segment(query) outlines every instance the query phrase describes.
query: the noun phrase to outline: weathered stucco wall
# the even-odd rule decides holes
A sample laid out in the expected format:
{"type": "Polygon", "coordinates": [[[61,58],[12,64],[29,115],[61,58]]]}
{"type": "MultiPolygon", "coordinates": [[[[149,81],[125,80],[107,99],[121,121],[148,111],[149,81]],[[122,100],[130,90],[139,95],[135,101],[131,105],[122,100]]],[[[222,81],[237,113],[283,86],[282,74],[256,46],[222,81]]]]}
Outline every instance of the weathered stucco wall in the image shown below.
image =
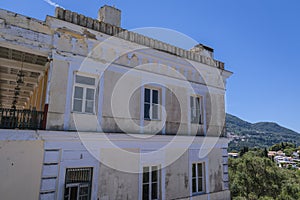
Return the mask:
{"type": "Polygon", "coordinates": [[[209,159],[208,165],[209,163],[209,169],[208,173],[210,188],[210,192],[215,193],[215,192],[219,192],[223,190],[223,168],[222,149],[215,148],[211,150],[208,156],[208,161],[209,159]]]}
{"type": "Polygon", "coordinates": [[[64,126],[64,117],[66,102],[66,97],[68,82],[68,76],[69,64],[67,61],[53,60],[52,67],[49,96],[49,106],[47,120],[47,130],[63,130],[64,126]]]}
{"type": "Polygon", "coordinates": [[[185,152],[182,156],[173,163],[167,167],[166,166],[165,175],[166,178],[165,183],[165,199],[178,199],[186,197],[190,196],[189,195],[190,190],[189,181],[189,177],[188,156],[188,152],[185,152]]]}
{"type": "Polygon", "coordinates": [[[220,136],[224,132],[223,128],[225,124],[225,103],[224,94],[220,94],[208,93],[206,96],[207,99],[206,104],[206,114],[207,124],[206,122],[207,128],[207,135],[210,136],[220,136]]]}
{"type": "Polygon", "coordinates": [[[0,188],[1,199],[24,199],[39,200],[39,194],[41,178],[43,158],[43,142],[38,140],[34,141],[12,141],[8,140],[4,141],[2,140],[0,143],[0,175],[1,179],[0,188]]]}
{"type": "MultiPolygon", "coordinates": [[[[75,13],[58,9],[55,17],[48,17],[45,23],[8,12],[0,10],[0,27],[5,29],[1,31],[0,44],[12,48],[19,47],[28,51],[46,56],[51,52],[53,57],[49,73],[50,80],[49,90],[47,94],[49,106],[47,122],[47,129],[54,130],[75,129],[74,117],[85,119],[85,123],[81,130],[88,131],[98,131],[96,116],[100,115],[103,130],[112,133],[123,132],[117,124],[113,117],[122,119],[125,130],[131,133],[140,133],[141,129],[130,125],[128,120],[133,120],[137,125],[141,125],[143,99],[141,90],[137,89],[129,101],[129,107],[130,119],[121,114],[114,116],[111,110],[112,92],[116,83],[123,74],[122,73],[140,64],[150,64],[139,70],[160,76],[161,80],[169,79],[163,83],[173,90],[172,92],[162,86],[161,93],[164,97],[167,114],[167,120],[165,128],[165,134],[185,134],[189,133],[189,128],[204,134],[207,124],[209,137],[219,135],[225,115],[224,96],[224,87],[220,87],[214,80],[222,77],[221,72],[231,74],[223,70],[225,65],[208,57],[201,56],[147,37],[102,23],[75,13]],[[95,115],[74,114],[71,110],[74,72],[79,69],[82,61],[91,49],[115,33],[119,33],[116,40],[110,41],[96,51],[91,54],[97,73],[101,72],[102,66],[112,61],[115,56],[121,56],[110,70],[105,71],[103,83],[103,88],[97,88],[96,111],[95,115]],[[202,126],[189,127],[189,96],[194,92],[206,98],[205,104],[207,123],[202,126]],[[124,50],[119,50],[120,45],[127,50],[138,48],[144,49],[148,47],[153,48],[143,52],[128,52],[121,55],[124,50]],[[186,80],[195,85],[194,91],[189,91],[180,84],[186,80]],[[207,82],[213,92],[209,94],[205,88],[207,82]],[[209,68],[214,68],[218,73],[212,74],[209,68]],[[188,63],[178,56],[180,56],[189,59],[188,63]],[[195,68],[191,68],[191,60],[199,62],[192,62],[195,68]],[[174,95],[175,91],[179,95],[177,99],[174,95]],[[201,77],[195,70],[201,71],[201,77]],[[103,102],[99,100],[103,97],[103,102]],[[176,84],[172,81],[177,80],[176,84]]],[[[0,194],[5,194],[6,199],[24,199],[24,194],[30,195],[27,199],[38,199],[41,176],[41,168],[43,161],[43,143],[39,141],[7,141],[0,142],[0,177],[7,181],[0,188],[0,194]],[[30,180],[31,184],[26,184],[30,180]]],[[[112,199],[138,199],[140,182],[138,174],[131,174],[117,171],[102,165],[96,169],[97,175],[94,181],[96,186],[93,190],[93,197],[105,200],[112,199]]],[[[87,162],[81,158],[89,157],[90,166],[97,166],[97,161],[88,155],[82,144],[78,141],[78,137],[66,132],[57,132],[55,136],[51,131],[45,135],[48,141],[47,146],[48,150],[54,149],[62,153],[63,159],[57,161],[55,173],[58,177],[58,197],[63,197],[64,178],[63,173],[67,167],[85,166],[87,162]]],[[[167,199],[183,198],[190,195],[189,174],[190,174],[189,157],[186,152],[183,156],[165,169],[165,185],[162,185],[167,199]]],[[[223,185],[224,168],[223,163],[223,155],[221,147],[215,147],[207,157],[207,182],[209,187],[208,194],[192,197],[192,199],[229,199],[230,195],[223,185]]],[[[168,143],[171,136],[153,136],[154,140],[136,141],[121,134],[117,135],[118,139],[114,138],[113,134],[108,134],[110,138],[123,147],[151,150],[159,149],[164,144],[168,143]]],[[[159,132],[160,122],[154,122],[142,132],[159,132]]],[[[141,86],[151,78],[135,74],[135,80],[141,86]]],[[[204,137],[196,137],[194,145],[195,150],[203,142],[204,137]]],[[[150,121],[145,121],[143,125],[148,125],[150,121]]],[[[117,106],[123,106],[121,101],[117,106]]],[[[154,82],[158,79],[150,79],[154,82]]],[[[34,93],[42,93],[41,90],[34,93]]],[[[163,101],[162,95],[159,100],[163,101]]]]}
{"type": "MultiPolygon", "coordinates": [[[[122,172],[110,168],[102,164],[100,165],[99,178],[99,185],[98,194],[99,200],[125,200],[138,199],[139,193],[139,176],[138,174],[122,172]]],[[[122,164],[121,162],[120,165],[122,164]]]]}

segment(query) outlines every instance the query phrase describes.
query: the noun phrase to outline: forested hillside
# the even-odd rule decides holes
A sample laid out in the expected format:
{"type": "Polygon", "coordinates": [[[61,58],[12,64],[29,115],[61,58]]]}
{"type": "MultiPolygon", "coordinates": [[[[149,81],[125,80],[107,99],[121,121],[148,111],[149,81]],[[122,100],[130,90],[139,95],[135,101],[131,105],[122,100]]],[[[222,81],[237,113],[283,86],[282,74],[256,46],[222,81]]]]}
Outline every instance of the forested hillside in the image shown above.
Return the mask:
{"type": "Polygon", "coordinates": [[[230,114],[226,114],[226,123],[227,133],[230,140],[229,147],[229,151],[239,151],[242,147],[256,148],[260,148],[269,147],[275,144],[283,142],[290,142],[296,144],[296,146],[300,146],[300,134],[296,132],[281,126],[277,124],[272,122],[268,122],[250,123],[230,114]]]}

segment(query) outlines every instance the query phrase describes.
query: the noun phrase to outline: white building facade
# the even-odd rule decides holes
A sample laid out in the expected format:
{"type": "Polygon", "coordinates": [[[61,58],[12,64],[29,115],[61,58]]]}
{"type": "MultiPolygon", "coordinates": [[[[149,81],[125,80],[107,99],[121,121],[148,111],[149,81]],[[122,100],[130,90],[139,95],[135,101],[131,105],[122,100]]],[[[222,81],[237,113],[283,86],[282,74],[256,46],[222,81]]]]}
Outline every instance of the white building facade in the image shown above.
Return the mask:
{"type": "Polygon", "coordinates": [[[0,177],[10,180],[0,188],[0,192],[7,199],[93,199],[97,200],[136,199],[230,199],[227,159],[227,141],[224,129],[226,80],[232,73],[224,69],[224,63],[213,59],[213,49],[200,44],[188,51],[139,34],[120,28],[121,11],[108,5],[99,10],[98,19],[93,19],[58,7],[54,17],[48,15],[45,21],[40,21],[0,9],[1,114],[0,140],[1,168],[0,177]],[[15,191],[31,191],[25,194],[15,191]],[[31,185],[27,180],[33,180],[31,185]]]}

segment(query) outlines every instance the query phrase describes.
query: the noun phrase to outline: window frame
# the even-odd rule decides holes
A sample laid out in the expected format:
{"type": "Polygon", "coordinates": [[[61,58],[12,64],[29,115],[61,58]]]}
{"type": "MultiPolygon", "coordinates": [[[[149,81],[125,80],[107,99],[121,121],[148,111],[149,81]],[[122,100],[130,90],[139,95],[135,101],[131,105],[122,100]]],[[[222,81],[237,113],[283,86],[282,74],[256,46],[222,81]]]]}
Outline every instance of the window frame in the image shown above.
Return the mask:
{"type": "Polygon", "coordinates": [[[205,177],[205,163],[203,162],[193,162],[191,166],[191,187],[192,195],[196,195],[205,193],[205,186],[206,182],[205,177]],[[198,171],[199,173],[198,167],[199,169],[199,165],[201,165],[202,170],[201,171],[202,175],[203,176],[199,177],[198,171]],[[202,183],[202,190],[199,190],[199,180],[201,177],[202,183]],[[195,179],[196,184],[195,189],[196,187],[196,191],[194,191],[194,184],[193,180],[195,179]],[[195,166],[195,178],[193,175],[193,166],[195,166]]]}
{"type": "Polygon", "coordinates": [[[76,113],[85,114],[92,114],[92,115],[96,114],[96,102],[97,84],[98,80],[96,76],[88,74],[78,73],[74,73],[73,85],[72,100],[72,112],[76,113]],[[85,77],[86,78],[90,78],[94,79],[94,85],[85,84],[81,83],[77,83],[76,80],[77,76],[85,77]],[[75,88],[78,87],[83,89],[82,99],[78,98],[75,98],[75,88]],[[74,103],[76,99],[81,100],[82,102],[81,107],[81,111],[78,111],[74,109],[74,103]],[[86,109],[86,103],[89,101],[93,101],[93,108],[92,112],[87,112],[86,109]],[[93,100],[88,100],[87,97],[87,91],[88,89],[92,89],[94,91],[93,100]]]}
{"type": "Polygon", "coordinates": [[[144,120],[153,121],[157,121],[161,120],[161,112],[160,108],[161,104],[161,89],[157,87],[145,86],[144,89],[143,105],[143,109],[144,113],[143,114],[143,118],[144,120]],[[149,118],[146,118],[145,115],[145,108],[146,108],[145,104],[149,104],[149,118]],[[150,90],[150,102],[146,102],[145,97],[146,99],[146,91],[147,89],[150,90]],[[157,91],[157,103],[153,103],[153,91],[157,91]],[[153,114],[154,106],[157,106],[157,118],[153,118],[153,114]]]}
{"type": "Polygon", "coordinates": [[[142,188],[141,196],[142,194],[142,200],[144,199],[144,186],[147,185],[148,185],[148,198],[146,198],[146,199],[157,200],[162,199],[160,198],[161,192],[161,173],[160,166],[158,165],[149,165],[147,166],[143,166],[142,171],[143,169],[142,178],[142,185],[141,190],[142,188]],[[155,198],[153,199],[152,196],[153,187],[152,186],[153,184],[157,184],[156,193],[157,198],[155,198]],[[148,172],[149,177],[148,178],[148,182],[144,182],[144,175],[146,171],[144,171],[144,168],[148,168],[148,172]],[[155,172],[156,170],[157,177],[156,176],[156,181],[153,181],[153,172],[155,172]],[[157,169],[155,170],[152,169],[155,168],[157,169]]]}
{"type": "MultiPolygon", "coordinates": [[[[63,199],[66,200],[70,199],[71,197],[70,198],[72,188],[77,188],[77,195],[76,193],[77,200],[81,200],[81,198],[85,197],[89,200],[91,199],[92,193],[93,171],[93,167],[81,167],[77,168],[66,168],[65,171],[65,177],[64,190],[64,194],[63,199]],[[78,180],[73,182],[72,180],[68,180],[68,172],[74,172],[81,173],[77,175],[79,176],[83,176],[82,170],[83,171],[86,170],[89,176],[85,178],[88,178],[88,180],[78,180]],[[87,193],[85,194],[81,194],[81,188],[86,188],[87,186],[87,193]]],[[[72,176],[71,173],[70,176],[72,176]]]]}
{"type": "Polygon", "coordinates": [[[204,108],[203,104],[204,100],[203,96],[199,95],[190,95],[189,102],[190,119],[190,123],[193,124],[203,125],[204,123],[204,108]],[[199,99],[199,108],[197,108],[197,99],[199,99]],[[196,116],[193,115],[193,113],[195,110],[196,116]],[[197,114],[198,114],[200,119],[197,119],[197,114]],[[191,102],[191,97],[194,100],[192,101],[191,102]],[[193,105],[193,107],[191,106],[193,105]],[[193,104],[192,103],[193,101],[193,104]],[[200,113],[197,113],[198,112],[200,113]],[[195,119],[197,120],[194,120],[195,119]],[[197,121],[198,120],[200,121],[197,121]]]}

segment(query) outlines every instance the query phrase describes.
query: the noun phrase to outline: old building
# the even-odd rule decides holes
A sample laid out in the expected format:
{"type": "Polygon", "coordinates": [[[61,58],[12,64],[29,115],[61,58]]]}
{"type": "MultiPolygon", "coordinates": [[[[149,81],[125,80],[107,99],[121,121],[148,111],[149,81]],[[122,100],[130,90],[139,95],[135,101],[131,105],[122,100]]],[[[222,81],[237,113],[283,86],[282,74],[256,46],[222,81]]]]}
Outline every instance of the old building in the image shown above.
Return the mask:
{"type": "Polygon", "coordinates": [[[1,184],[0,193],[2,199],[92,199],[97,200],[136,199],[230,199],[227,159],[227,140],[224,134],[224,123],[225,111],[224,100],[226,80],[232,73],[224,69],[224,63],[214,60],[213,49],[200,44],[188,51],[165,43],[121,28],[121,11],[113,7],[103,6],[99,11],[97,20],[70,11],[57,8],[54,16],[47,16],[45,22],[4,10],[0,10],[0,110],[1,115],[0,132],[0,178],[6,182],[1,184]]]}

